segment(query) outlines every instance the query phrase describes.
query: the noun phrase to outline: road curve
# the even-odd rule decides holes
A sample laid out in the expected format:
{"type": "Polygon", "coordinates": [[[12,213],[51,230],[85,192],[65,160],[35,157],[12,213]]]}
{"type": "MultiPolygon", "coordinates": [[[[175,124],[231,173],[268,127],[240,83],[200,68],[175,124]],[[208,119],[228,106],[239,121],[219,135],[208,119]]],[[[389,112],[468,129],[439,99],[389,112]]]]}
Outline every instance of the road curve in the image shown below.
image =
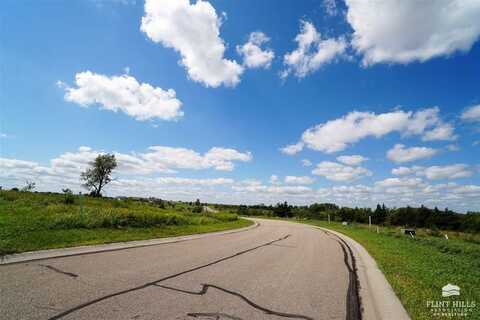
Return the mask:
{"type": "Polygon", "coordinates": [[[92,254],[58,258],[0,266],[0,311],[3,319],[153,319],[157,320],[258,319],[360,319],[360,309],[354,259],[347,244],[335,235],[305,225],[281,221],[255,219],[261,226],[244,232],[211,236],[195,240],[92,254]]]}

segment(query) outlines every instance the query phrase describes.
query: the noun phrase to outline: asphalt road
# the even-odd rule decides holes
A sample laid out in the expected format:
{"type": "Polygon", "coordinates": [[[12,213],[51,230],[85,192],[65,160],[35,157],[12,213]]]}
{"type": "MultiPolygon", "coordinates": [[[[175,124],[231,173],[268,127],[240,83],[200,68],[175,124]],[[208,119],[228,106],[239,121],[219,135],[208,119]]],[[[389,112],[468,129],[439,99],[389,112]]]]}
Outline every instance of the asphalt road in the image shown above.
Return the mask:
{"type": "Polygon", "coordinates": [[[0,266],[0,319],[153,319],[157,320],[218,319],[360,319],[354,264],[346,244],[332,234],[304,225],[280,221],[257,220],[261,226],[247,231],[155,246],[59,258],[0,266]]]}

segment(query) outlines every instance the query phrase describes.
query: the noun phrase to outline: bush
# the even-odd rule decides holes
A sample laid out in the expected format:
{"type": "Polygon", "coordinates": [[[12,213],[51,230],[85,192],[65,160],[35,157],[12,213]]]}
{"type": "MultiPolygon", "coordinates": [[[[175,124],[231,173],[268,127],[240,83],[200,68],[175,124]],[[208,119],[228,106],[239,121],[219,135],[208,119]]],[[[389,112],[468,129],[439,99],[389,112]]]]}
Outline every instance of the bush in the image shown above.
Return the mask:
{"type": "Polygon", "coordinates": [[[73,193],[70,189],[66,188],[67,189],[62,189],[62,190],[64,194],[64,203],[67,204],[73,204],[75,203],[75,199],[74,198],[73,193]]]}

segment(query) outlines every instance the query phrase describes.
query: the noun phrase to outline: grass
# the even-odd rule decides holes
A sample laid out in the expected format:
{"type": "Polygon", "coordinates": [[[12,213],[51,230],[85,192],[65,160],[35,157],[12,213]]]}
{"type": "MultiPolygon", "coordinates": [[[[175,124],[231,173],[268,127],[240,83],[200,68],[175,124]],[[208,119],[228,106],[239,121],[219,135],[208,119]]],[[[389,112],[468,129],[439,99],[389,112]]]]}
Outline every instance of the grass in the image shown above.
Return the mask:
{"type": "Polygon", "coordinates": [[[343,233],[363,245],[375,260],[405,307],[412,319],[453,319],[457,317],[435,317],[427,306],[427,300],[456,300],[475,301],[476,307],[472,308],[465,319],[480,319],[480,243],[477,235],[459,234],[450,233],[450,239],[446,240],[443,236],[431,236],[428,231],[421,230],[414,239],[409,236],[401,235],[398,228],[380,228],[380,233],[376,234],[376,226],[371,229],[364,225],[352,225],[344,226],[337,222],[329,223],[325,221],[307,220],[301,222],[323,227],[343,233]],[[461,289],[461,296],[445,298],[441,297],[441,288],[448,283],[458,285],[461,289]]]}
{"type": "Polygon", "coordinates": [[[128,199],[123,200],[74,196],[65,196],[60,194],[7,191],[0,191],[0,255],[45,249],[126,241],[166,237],[226,230],[248,226],[253,222],[244,219],[240,219],[234,214],[222,212],[216,213],[192,213],[193,206],[186,203],[172,202],[164,202],[152,203],[143,201],[128,199]]]}

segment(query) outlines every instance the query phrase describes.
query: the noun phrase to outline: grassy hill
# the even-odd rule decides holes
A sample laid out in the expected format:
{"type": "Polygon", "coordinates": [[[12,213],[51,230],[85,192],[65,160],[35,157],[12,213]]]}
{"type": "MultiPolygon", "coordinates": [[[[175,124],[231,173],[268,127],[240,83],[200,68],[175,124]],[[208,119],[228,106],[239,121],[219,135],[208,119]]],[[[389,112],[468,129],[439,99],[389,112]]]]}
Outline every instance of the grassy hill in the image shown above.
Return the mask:
{"type": "Polygon", "coordinates": [[[250,221],[238,218],[236,214],[221,212],[202,212],[201,208],[190,203],[128,198],[123,199],[101,198],[96,198],[66,194],[7,191],[0,191],[0,255],[43,249],[123,241],[155,238],[216,231],[242,227],[250,225],[250,221]]]}

